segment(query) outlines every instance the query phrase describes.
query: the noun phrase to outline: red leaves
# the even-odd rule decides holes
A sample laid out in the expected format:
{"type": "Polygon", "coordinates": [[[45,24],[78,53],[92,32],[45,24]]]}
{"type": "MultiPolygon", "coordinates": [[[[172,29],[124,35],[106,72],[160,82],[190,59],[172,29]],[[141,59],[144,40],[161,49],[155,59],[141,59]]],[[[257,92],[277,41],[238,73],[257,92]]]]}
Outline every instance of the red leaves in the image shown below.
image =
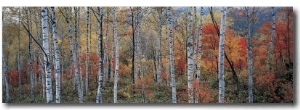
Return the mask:
{"type": "Polygon", "coordinates": [[[9,84],[14,85],[18,84],[18,78],[19,74],[18,76],[18,71],[14,70],[13,71],[9,71],[7,72],[9,84]]]}
{"type": "Polygon", "coordinates": [[[177,66],[177,70],[176,71],[180,73],[183,73],[185,71],[186,65],[186,60],[182,58],[183,59],[178,60],[177,66]]]}
{"type": "Polygon", "coordinates": [[[246,52],[247,48],[247,44],[246,39],[247,38],[241,37],[240,36],[239,45],[241,49],[240,48],[239,52],[241,56],[246,56],[247,54],[247,50],[246,52]]]}

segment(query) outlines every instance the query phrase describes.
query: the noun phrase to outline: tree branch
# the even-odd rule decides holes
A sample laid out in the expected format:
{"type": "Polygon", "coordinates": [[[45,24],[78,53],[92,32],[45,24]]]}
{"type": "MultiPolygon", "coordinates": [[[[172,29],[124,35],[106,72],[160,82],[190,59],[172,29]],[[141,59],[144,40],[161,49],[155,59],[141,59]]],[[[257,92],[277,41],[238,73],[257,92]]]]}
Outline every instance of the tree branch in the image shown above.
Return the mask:
{"type": "Polygon", "coordinates": [[[21,22],[24,28],[28,33],[30,36],[40,48],[42,50],[46,57],[47,61],[47,66],[49,64],[48,57],[48,56],[45,52],[43,48],[37,41],[26,27],[23,22],[21,22]]]}

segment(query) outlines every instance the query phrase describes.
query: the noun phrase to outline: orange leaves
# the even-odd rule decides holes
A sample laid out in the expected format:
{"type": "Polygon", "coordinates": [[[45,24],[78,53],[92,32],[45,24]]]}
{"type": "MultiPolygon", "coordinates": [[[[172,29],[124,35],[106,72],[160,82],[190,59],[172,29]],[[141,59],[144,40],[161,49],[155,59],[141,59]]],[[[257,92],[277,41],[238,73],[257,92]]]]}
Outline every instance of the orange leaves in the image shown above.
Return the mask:
{"type": "MultiPolygon", "coordinates": [[[[193,83],[194,89],[194,96],[195,98],[197,94],[198,95],[198,99],[199,103],[210,103],[215,99],[213,99],[215,95],[217,95],[213,89],[209,87],[209,85],[204,82],[200,81],[200,83],[197,81],[195,80],[191,83],[193,83]]],[[[177,89],[178,103],[188,103],[188,93],[187,91],[188,89],[186,84],[180,84],[177,89]]]]}
{"type": "Polygon", "coordinates": [[[240,48],[239,52],[241,56],[246,56],[247,52],[246,49],[247,51],[247,45],[246,38],[240,37],[239,40],[239,44],[237,45],[239,45],[241,49],[240,48]]]}
{"type": "Polygon", "coordinates": [[[142,86],[144,83],[144,87],[145,93],[147,98],[153,98],[155,96],[153,92],[154,89],[152,85],[151,87],[151,83],[153,82],[153,78],[151,74],[149,74],[143,77],[141,77],[137,80],[137,84],[136,87],[139,87],[134,89],[136,90],[134,90],[134,91],[142,93],[142,86]]]}
{"type": "Polygon", "coordinates": [[[131,68],[126,65],[122,63],[120,63],[119,68],[119,73],[120,77],[123,76],[130,75],[131,69],[131,68]]]}
{"type": "Polygon", "coordinates": [[[272,22],[271,21],[267,21],[263,23],[259,30],[260,33],[267,35],[271,35],[272,22]]]}
{"type": "Polygon", "coordinates": [[[268,73],[264,74],[266,75],[258,76],[256,78],[256,83],[254,84],[255,88],[256,89],[262,91],[264,91],[264,95],[265,93],[267,98],[268,97],[272,99],[268,99],[268,101],[273,102],[278,102],[280,100],[278,96],[277,95],[276,90],[278,86],[277,84],[278,80],[278,79],[275,78],[275,74],[272,72],[268,73]]]}
{"type": "Polygon", "coordinates": [[[206,83],[200,81],[200,83],[197,81],[195,81],[193,82],[194,86],[194,91],[196,96],[197,94],[199,98],[198,99],[199,103],[211,103],[213,100],[214,95],[215,95],[213,91],[214,90],[210,88],[208,84],[204,84],[206,83]]]}

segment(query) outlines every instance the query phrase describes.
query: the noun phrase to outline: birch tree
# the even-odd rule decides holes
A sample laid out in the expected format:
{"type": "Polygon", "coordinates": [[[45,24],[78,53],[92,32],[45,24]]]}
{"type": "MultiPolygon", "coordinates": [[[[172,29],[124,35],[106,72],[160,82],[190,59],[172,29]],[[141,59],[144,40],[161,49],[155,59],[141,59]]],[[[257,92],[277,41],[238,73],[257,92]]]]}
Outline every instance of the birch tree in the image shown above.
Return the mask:
{"type": "MultiPolygon", "coordinates": [[[[200,79],[201,71],[200,67],[201,63],[202,51],[202,34],[203,36],[202,29],[202,25],[204,24],[202,24],[204,12],[203,14],[203,7],[200,7],[200,28],[199,35],[200,33],[198,40],[198,45],[197,50],[198,48],[197,59],[197,66],[196,75],[196,79],[200,84],[200,79]]],[[[196,94],[195,99],[195,103],[198,103],[198,99],[199,97],[198,93],[197,93],[196,94]]],[[[196,90],[197,90],[200,88],[196,88],[196,90]]],[[[198,92],[200,91],[197,91],[198,92]]]]}
{"type": "MultiPolygon", "coordinates": [[[[166,34],[166,43],[165,48],[166,46],[165,50],[165,54],[166,62],[165,70],[167,75],[167,79],[166,83],[168,86],[172,86],[172,78],[169,78],[173,76],[171,75],[170,74],[170,66],[171,68],[170,59],[170,47],[169,49],[170,45],[170,41],[169,43],[170,39],[170,33],[169,24],[173,24],[171,23],[173,22],[169,21],[169,18],[171,19],[170,17],[172,16],[168,17],[170,15],[168,15],[169,13],[171,14],[171,10],[170,8],[170,12],[168,10],[168,7],[166,10],[167,12],[165,13],[167,17],[166,20],[167,18],[166,22],[168,23],[168,26],[166,26],[166,31],[167,29],[166,34]]],[[[176,90],[176,85],[175,87],[175,92],[176,90]]]]}
{"type": "Polygon", "coordinates": [[[103,8],[98,7],[97,10],[98,8],[98,24],[99,28],[98,26],[99,31],[98,44],[98,49],[99,63],[98,68],[99,66],[98,75],[98,86],[96,99],[96,103],[102,103],[102,89],[103,83],[102,85],[103,77],[103,68],[104,70],[103,66],[104,68],[103,62],[104,58],[103,45],[103,41],[102,24],[103,12],[103,8]]]}
{"type": "Polygon", "coordinates": [[[222,7],[221,12],[221,20],[220,33],[219,48],[218,65],[219,68],[218,69],[219,88],[219,103],[224,103],[225,89],[224,72],[224,48],[225,36],[226,20],[226,7],[222,7]]]}
{"type": "MultiPolygon", "coordinates": [[[[39,19],[40,15],[41,15],[39,10],[37,9],[35,9],[34,12],[34,20],[36,28],[36,35],[38,43],[41,44],[41,37],[42,37],[40,32],[41,32],[40,28],[41,30],[40,17],[39,19]]],[[[36,49],[34,56],[34,58],[38,59],[40,54],[42,54],[41,51],[37,51],[36,49]],[[36,58],[35,56],[36,54],[36,58]]],[[[37,82],[36,78],[38,78],[35,76],[39,74],[34,74],[34,80],[37,82]]]]}
{"type": "Polygon", "coordinates": [[[29,8],[26,8],[25,12],[26,14],[27,22],[27,26],[29,31],[28,33],[28,37],[29,41],[28,39],[29,45],[28,44],[29,59],[29,69],[30,83],[31,87],[30,92],[31,95],[34,95],[34,86],[33,82],[34,84],[33,77],[33,73],[32,68],[33,70],[32,65],[32,53],[33,55],[32,50],[32,37],[31,39],[30,34],[32,31],[31,15],[31,12],[29,8]]]}
{"type": "Polygon", "coordinates": [[[89,26],[89,22],[90,14],[90,9],[89,8],[91,7],[87,7],[87,11],[86,24],[87,28],[86,26],[86,77],[85,82],[86,96],[88,92],[88,72],[89,64],[88,66],[89,62],[89,42],[88,44],[89,41],[89,37],[88,39],[89,35],[88,37],[89,33],[88,35],[89,29],[88,30],[89,26]]]}
{"type": "Polygon", "coordinates": [[[119,47],[117,46],[119,46],[118,42],[117,31],[116,24],[117,26],[116,22],[117,18],[116,20],[116,7],[113,7],[112,11],[113,15],[113,33],[115,45],[115,67],[114,82],[114,89],[113,87],[114,93],[114,103],[117,103],[117,92],[118,78],[119,62],[119,50],[118,52],[119,47]]]}
{"type": "Polygon", "coordinates": [[[19,93],[20,95],[22,92],[21,88],[22,90],[21,80],[22,82],[21,77],[21,63],[20,59],[21,61],[20,56],[21,52],[20,45],[21,40],[20,42],[21,30],[20,31],[21,26],[20,28],[21,22],[21,7],[19,7],[18,16],[19,21],[18,28],[19,26],[18,35],[18,57],[17,55],[18,59],[18,65],[17,63],[18,71],[18,79],[19,93]]]}
{"type": "Polygon", "coordinates": [[[142,15],[141,10],[142,10],[141,7],[138,7],[137,11],[136,22],[137,20],[136,25],[137,25],[136,34],[136,48],[137,58],[136,56],[137,60],[136,58],[137,62],[137,65],[134,66],[137,66],[137,70],[138,72],[136,73],[136,77],[137,79],[140,75],[141,77],[142,71],[141,65],[142,67],[141,60],[142,55],[141,50],[141,38],[140,34],[141,22],[141,13],[142,15]]]}
{"type": "MultiPolygon", "coordinates": [[[[71,22],[68,12],[66,12],[66,15],[67,16],[64,16],[66,20],[68,27],[68,33],[69,39],[71,50],[72,57],[75,77],[75,87],[77,87],[77,90],[79,103],[83,103],[83,98],[82,89],[78,73],[78,64],[77,57],[73,42],[72,33],[71,22]]],[[[67,11],[68,8],[65,8],[65,12],[66,10],[67,11]]]]}
{"type": "Polygon", "coordinates": [[[161,56],[161,48],[162,32],[162,23],[163,17],[162,19],[163,13],[163,8],[159,7],[161,8],[157,8],[158,18],[159,18],[158,25],[158,35],[159,37],[157,45],[158,58],[157,62],[158,60],[157,73],[157,83],[160,84],[162,82],[161,75],[162,57],[161,56]]]}
{"type": "Polygon", "coordinates": [[[52,13],[52,23],[53,39],[53,43],[55,51],[54,54],[55,54],[54,57],[55,55],[54,59],[55,63],[54,67],[55,71],[56,89],[56,103],[60,103],[60,59],[59,55],[60,53],[58,45],[57,34],[56,23],[55,12],[55,8],[53,7],[51,7],[52,13]]]}
{"type": "MultiPolygon", "coordinates": [[[[105,30],[105,40],[104,49],[105,47],[104,52],[104,65],[105,63],[104,72],[105,76],[103,80],[103,86],[105,86],[106,81],[108,78],[109,63],[108,56],[108,51],[109,53],[108,48],[108,40],[109,42],[108,34],[109,36],[108,31],[109,29],[108,28],[109,22],[106,22],[105,27],[106,27],[105,30]]],[[[109,17],[109,12],[107,7],[106,12],[106,18],[108,21],[109,17]]]]}
{"type": "Polygon", "coordinates": [[[272,7],[272,25],[271,38],[270,42],[269,55],[268,60],[269,66],[269,70],[272,71],[273,69],[273,50],[275,35],[275,27],[276,29],[275,24],[276,20],[275,19],[275,9],[276,8],[272,7]]]}
{"type": "Polygon", "coordinates": [[[169,55],[170,54],[171,72],[171,79],[172,95],[172,103],[177,103],[176,92],[176,88],[175,73],[174,57],[174,45],[173,30],[173,20],[172,16],[171,7],[168,7],[167,10],[168,27],[169,33],[170,50],[169,53],[170,51],[169,55]]]}
{"type": "MultiPolygon", "coordinates": [[[[82,62],[81,55],[82,53],[81,48],[81,44],[80,39],[81,39],[80,35],[80,31],[79,27],[80,23],[79,24],[80,20],[80,7],[74,7],[75,15],[74,13],[75,17],[75,23],[74,27],[75,27],[74,31],[75,37],[75,47],[74,47],[76,52],[75,52],[78,57],[79,55],[78,60],[78,64],[79,68],[78,73],[79,71],[79,78],[82,92],[83,94],[83,84],[84,86],[83,77],[82,62]],[[79,50],[79,52],[76,51],[79,50]]],[[[76,81],[77,80],[75,80],[74,85],[76,81]]]]}
{"type": "Polygon", "coordinates": [[[131,19],[132,35],[132,41],[133,47],[132,51],[133,49],[132,56],[132,76],[133,84],[136,84],[137,75],[136,73],[137,69],[135,65],[137,64],[136,59],[135,61],[136,54],[135,56],[136,48],[136,43],[135,30],[135,26],[136,22],[135,24],[134,10],[131,6],[130,9],[131,15],[131,19]]]}
{"type": "Polygon", "coordinates": [[[133,41],[134,45],[133,44],[134,52],[133,58],[134,60],[134,66],[133,64],[134,72],[134,76],[135,88],[137,88],[138,70],[138,54],[137,56],[138,52],[138,35],[137,35],[138,33],[136,28],[138,28],[138,19],[137,21],[138,17],[137,18],[138,14],[136,11],[136,15],[134,18],[133,12],[132,10],[132,15],[133,25],[132,23],[133,29],[133,35],[134,33],[133,37],[133,41]]]}
{"type": "Polygon", "coordinates": [[[247,26],[247,54],[248,70],[248,97],[249,103],[253,103],[253,63],[252,46],[252,29],[254,24],[260,16],[256,14],[259,12],[259,8],[257,7],[249,8],[251,7],[245,7],[246,14],[247,26]]]}
{"type": "Polygon", "coordinates": [[[189,7],[188,16],[188,21],[189,19],[187,31],[188,35],[187,48],[188,66],[188,73],[187,71],[188,80],[187,85],[188,83],[188,91],[189,103],[193,103],[194,99],[193,94],[193,86],[192,82],[193,82],[194,64],[194,56],[193,41],[193,37],[192,26],[191,22],[192,24],[192,7],[189,7]]]}
{"type": "Polygon", "coordinates": [[[48,14],[47,14],[48,12],[47,7],[42,7],[42,25],[43,41],[43,50],[44,50],[46,55],[44,57],[44,61],[46,77],[46,95],[47,103],[51,103],[53,102],[52,89],[52,85],[51,72],[50,65],[49,60],[50,62],[49,55],[49,50],[48,33],[48,14]]]}
{"type": "MultiPolygon", "coordinates": [[[[8,78],[8,72],[7,74],[8,68],[7,70],[8,67],[5,59],[9,59],[6,57],[5,56],[4,48],[3,48],[2,52],[3,50],[2,54],[2,58],[3,62],[2,60],[3,67],[4,79],[5,86],[5,90],[6,102],[8,103],[10,99],[10,95],[9,91],[10,87],[9,89],[8,78]]],[[[6,47],[4,45],[2,47],[6,47]]],[[[6,42],[2,43],[5,44],[5,43],[6,42]]]]}

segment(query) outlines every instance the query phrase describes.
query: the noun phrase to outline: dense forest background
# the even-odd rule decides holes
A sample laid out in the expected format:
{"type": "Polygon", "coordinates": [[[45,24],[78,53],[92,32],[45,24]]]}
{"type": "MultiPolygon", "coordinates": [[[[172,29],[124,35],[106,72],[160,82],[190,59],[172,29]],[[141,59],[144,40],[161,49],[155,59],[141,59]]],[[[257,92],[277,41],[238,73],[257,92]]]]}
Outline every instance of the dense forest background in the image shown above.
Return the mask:
{"type": "Polygon", "coordinates": [[[294,50],[294,15],[292,7],[227,7],[225,13],[222,7],[97,7],[2,7],[2,46],[3,50],[2,83],[3,102],[12,103],[92,103],[139,103],[220,103],[220,90],[224,90],[224,103],[292,103],[294,99],[293,76],[294,50]],[[224,69],[224,87],[220,86],[220,73],[219,60],[222,31],[222,25],[224,25],[224,69]],[[48,38],[44,37],[47,32],[48,38]],[[251,50],[252,55],[248,57],[251,50]],[[249,90],[253,92],[251,96],[249,90]],[[249,99],[249,95],[253,100],[249,99]]]}

